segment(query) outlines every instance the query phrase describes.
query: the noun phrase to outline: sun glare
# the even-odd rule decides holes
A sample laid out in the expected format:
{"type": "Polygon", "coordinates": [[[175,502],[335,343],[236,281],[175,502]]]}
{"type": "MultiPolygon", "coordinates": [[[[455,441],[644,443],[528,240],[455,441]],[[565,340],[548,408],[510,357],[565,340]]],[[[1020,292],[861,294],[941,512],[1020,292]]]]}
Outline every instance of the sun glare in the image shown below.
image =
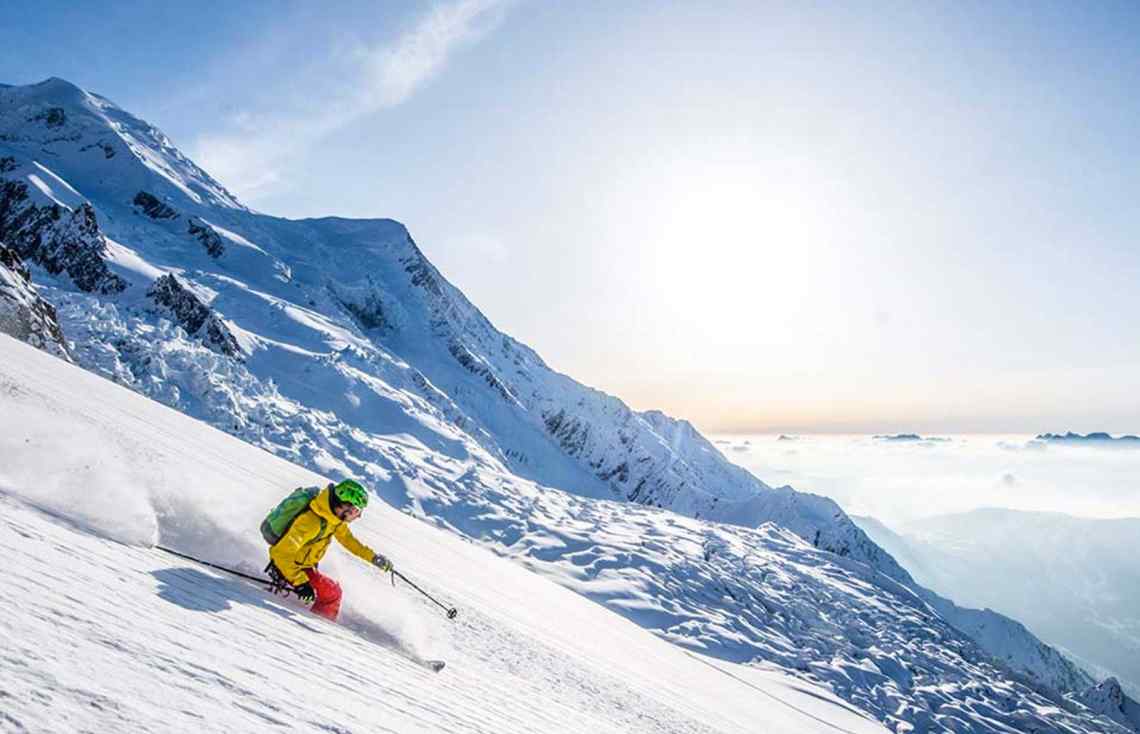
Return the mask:
{"type": "Polygon", "coordinates": [[[816,332],[816,323],[828,317],[828,311],[837,308],[839,263],[842,257],[832,212],[836,209],[802,182],[788,179],[767,179],[758,172],[728,168],[674,176],[665,204],[658,208],[659,232],[650,245],[651,276],[668,309],[719,342],[741,346],[755,342],[793,347],[816,332]]]}

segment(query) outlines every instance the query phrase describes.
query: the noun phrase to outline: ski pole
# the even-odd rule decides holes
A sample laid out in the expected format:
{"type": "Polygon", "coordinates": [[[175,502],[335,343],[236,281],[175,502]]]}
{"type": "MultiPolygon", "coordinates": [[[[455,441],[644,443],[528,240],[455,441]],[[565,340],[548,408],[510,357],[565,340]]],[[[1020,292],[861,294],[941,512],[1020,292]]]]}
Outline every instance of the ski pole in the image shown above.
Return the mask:
{"type": "Polygon", "coordinates": [[[446,611],[448,619],[454,619],[457,617],[458,612],[455,607],[449,607],[437,600],[401,573],[393,569],[392,572],[393,576],[397,576],[413,588],[446,611]]]}
{"type": "Polygon", "coordinates": [[[257,577],[229,568],[182,553],[166,547],[156,545],[154,548],[169,554],[204,565],[252,581],[262,583],[271,583],[271,580],[265,577],[257,577]]]}
{"type": "Polygon", "coordinates": [[[225,572],[234,576],[260,584],[265,584],[268,590],[275,594],[287,596],[295,591],[282,582],[262,576],[255,576],[224,566],[191,556],[160,545],[155,545],[154,548],[174,556],[225,572]]]}

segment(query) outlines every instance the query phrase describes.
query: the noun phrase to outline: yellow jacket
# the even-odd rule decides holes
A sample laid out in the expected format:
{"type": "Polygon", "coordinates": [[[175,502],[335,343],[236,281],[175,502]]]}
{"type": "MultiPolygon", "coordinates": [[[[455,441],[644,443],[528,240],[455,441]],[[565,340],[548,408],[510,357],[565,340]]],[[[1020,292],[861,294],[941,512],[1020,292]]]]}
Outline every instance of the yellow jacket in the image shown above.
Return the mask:
{"type": "Polygon", "coordinates": [[[373,550],[356,539],[349,529],[348,524],[338,518],[332,511],[330,505],[330,489],[326,487],[311,502],[308,509],[297,516],[284,536],[270,548],[270,557],[285,578],[294,585],[306,583],[309,579],[305,570],[316,566],[323,557],[334,536],[349,552],[371,563],[375,554],[373,550]]]}

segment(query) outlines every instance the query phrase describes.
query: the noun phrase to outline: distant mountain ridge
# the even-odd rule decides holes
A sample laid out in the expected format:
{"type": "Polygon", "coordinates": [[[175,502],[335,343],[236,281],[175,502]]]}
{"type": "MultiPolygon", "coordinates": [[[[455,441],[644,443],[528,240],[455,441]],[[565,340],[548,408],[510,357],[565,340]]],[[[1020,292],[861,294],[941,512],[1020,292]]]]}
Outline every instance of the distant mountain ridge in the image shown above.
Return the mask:
{"type": "Polygon", "coordinates": [[[1095,432],[1083,435],[1072,432],[1067,432],[1063,434],[1046,433],[1037,435],[1035,440],[1053,443],[1094,444],[1125,445],[1131,447],[1140,447],[1140,437],[1130,434],[1114,437],[1106,432],[1095,432]]]}
{"type": "MultiPolygon", "coordinates": [[[[1092,686],[1087,676],[1011,620],[921,599],[909,574],[828,498],[769,486],[729,462],[688,423],[655,411],[635,412],[619,400],[551,370],[534,351],[499,331],[429,262],[402,224],[388,219],[352,220],[333,217],[292,221],[252,212],[182,154],[155,127],[60,79],[35,85],[0,88],[0,160],[8,161],[0,178],[0,235],[32,268],[38,295],[51,304],[77,363],[318,472],[362,476],[387,502],[512,554],[523,539],[535,542],[529,519],[540,500],[523,491],[529,482],[569,492],[589,504],[618,499],[634,517],[660,507],[694,519],[762,530],[785,529],[857,575],[868,569],[876,589],[908,598],[907,614],[942,619],[979,641],[998,665],[1009,666],[1052,701],[1077,706],[1059,695],[1092,686]],[[1017,648],[1006,656],[989,637],[994,630],[1017,648]]],[[[860,648],[842,646],[805,649],[805,673],[826,677],[824,654],[858,658],[860,648]]],[[[960,672],[944,660],[935,669],[964,684],[953,693],[966,701],[983,674],[972,663],[960,672]]],[[[849,683],[846,696],[862,700],[877,683],[873,676],[849,683]]],[[[939,718],[929,711],[910,718],[936,729],[939,718]]],[[[764,647],[743,646],[760,659],[780,659],[764,647]]],[[[1024,713],[1016,700],[1005,702],[1011,722],[1024,713]]],[[[944,631],[962,649],[977,655],[975,645],[944,631]]],[[[551,545],[552,563],[567,563],[551,545]]]]}

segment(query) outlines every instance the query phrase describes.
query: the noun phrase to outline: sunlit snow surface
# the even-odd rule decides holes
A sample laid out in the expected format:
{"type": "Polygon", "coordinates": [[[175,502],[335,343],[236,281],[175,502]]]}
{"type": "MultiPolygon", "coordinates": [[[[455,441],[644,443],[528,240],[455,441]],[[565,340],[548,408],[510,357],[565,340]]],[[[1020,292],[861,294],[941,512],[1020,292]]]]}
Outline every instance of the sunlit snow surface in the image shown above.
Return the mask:
{"type": "Polygon", "coordinates": [[[0,410],[7,427],[0,441],[0,551],[6,559],[5,594],[0,595],[0,626],[6,646],[0,658],[0,729],[7,731],[245,731],[269,728],[366,732],[879,732],[883,729],[828,693],[783,675],[692,655],[576,595],[478,547],[378,503],[357,523],[358,534],[388,552],[403,571],[462,610],[453,623],[406,587],[396,587],[336,549],[322,566],[347,588],[343,626],[330,625],[250,584],[149,548],[157,541],[256,573],[266,557],[255,530],[258,518],[285,488],[320,479],[307,471],[0,335],[0,410]],[[408,658],[418,656],[445,657],[449,666],[435,675],[408,658]]]}

